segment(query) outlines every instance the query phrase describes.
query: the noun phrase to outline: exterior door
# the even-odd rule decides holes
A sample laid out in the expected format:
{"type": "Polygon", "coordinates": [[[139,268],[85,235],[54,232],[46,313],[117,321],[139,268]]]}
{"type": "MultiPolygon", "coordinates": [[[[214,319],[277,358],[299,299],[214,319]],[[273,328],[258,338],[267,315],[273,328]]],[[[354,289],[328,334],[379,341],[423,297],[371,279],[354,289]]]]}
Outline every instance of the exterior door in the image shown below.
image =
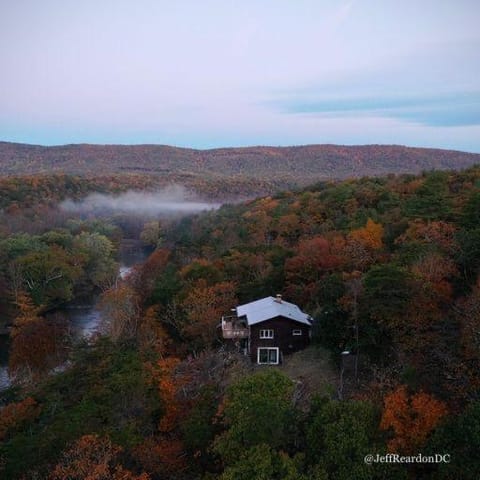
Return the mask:
{"type": "Polygon", "coordinates": [[[279,347],[260,347],[257,351],[257,363],[260,364],[275,364],[275,365],[279,363],[279,347]]]}

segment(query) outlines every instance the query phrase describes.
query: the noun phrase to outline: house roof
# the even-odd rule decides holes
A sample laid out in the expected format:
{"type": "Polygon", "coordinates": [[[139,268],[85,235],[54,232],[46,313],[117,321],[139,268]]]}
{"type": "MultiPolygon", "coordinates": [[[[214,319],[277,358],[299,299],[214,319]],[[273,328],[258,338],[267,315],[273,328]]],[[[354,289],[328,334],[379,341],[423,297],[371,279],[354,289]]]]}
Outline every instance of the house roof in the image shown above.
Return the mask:
{"type": "Polygon", "coordinates": [[[245,316],[249,326],[280,316],[311,326],[311,317],[300,310],[300,308],[296,305],[282,300],[280,301],[271,296],[258,300],[236,307],[237,316],[241,317],[245,316]]]}

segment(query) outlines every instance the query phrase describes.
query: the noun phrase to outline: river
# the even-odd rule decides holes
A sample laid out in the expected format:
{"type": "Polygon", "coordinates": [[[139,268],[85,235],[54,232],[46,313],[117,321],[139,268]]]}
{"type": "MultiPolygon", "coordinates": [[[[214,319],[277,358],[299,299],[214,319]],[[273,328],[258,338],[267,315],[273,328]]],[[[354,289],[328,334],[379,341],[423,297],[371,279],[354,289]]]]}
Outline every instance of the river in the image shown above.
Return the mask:
{"type": "MultiPolygon", "coordinates": [[[[69,323],[74,339],[78,340],[91,337],[98,329],[101,319],[101,313],[97,306],[98,295],[92,297],[87,301],[80,303],[75,301],[59,311],[68,319],[69,323]]],[[[120,254],[119,277],[123,279],[126,278],[134,265],[141,263],[146,259],[147,254],[136,243],[134,247],[126,247],[122,248],[120,254]]],[[[0,335],[0,391],[8,388],[11,384],[8,372],[8,352],[9,340],[7,335],[0,335]]]]}

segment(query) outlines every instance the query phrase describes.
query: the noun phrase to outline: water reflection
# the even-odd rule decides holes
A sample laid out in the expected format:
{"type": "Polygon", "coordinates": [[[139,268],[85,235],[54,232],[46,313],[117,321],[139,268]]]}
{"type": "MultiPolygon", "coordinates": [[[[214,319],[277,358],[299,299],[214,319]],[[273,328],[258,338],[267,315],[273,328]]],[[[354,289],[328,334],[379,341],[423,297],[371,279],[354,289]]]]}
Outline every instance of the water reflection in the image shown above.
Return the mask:
{"type": "MultiPolygon", "coordinates": [[[[69,324],[74,340],[88,339],[98,332],[101,321],[101,312],[97,304],[98,296],[93,296],[87,303],[79,304],[74,303],[64,308],[60,313],[64,314],[69,324]]],[[[144,261],[147,255],[142,249],[133,249],[131,250],[122,252],[119,270],[119,277],[124,280],[132,270],[133,266],[144,261]]],[[[8,372],[8,351],[9,339],[7,335],[0,335],[0,391],[8,388],[11,384],[8,372]]]]}

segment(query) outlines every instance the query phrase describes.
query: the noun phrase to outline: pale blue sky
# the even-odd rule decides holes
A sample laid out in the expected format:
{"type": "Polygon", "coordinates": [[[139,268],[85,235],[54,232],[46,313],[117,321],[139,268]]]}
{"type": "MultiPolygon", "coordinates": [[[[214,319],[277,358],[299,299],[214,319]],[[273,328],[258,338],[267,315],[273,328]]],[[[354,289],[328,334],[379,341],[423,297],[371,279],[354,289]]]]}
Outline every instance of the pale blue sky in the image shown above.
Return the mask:
{"type": "Polygon", "coordinates": [[[0,140],[45,144],[84,143],[156,143],[203,148],[225,146],[331,143],[350,144],[389,143],[480,151],[480,2],[476,0],[355,0],[350,1],[316,0],[175,0],[0,0],[0,140]]]}

